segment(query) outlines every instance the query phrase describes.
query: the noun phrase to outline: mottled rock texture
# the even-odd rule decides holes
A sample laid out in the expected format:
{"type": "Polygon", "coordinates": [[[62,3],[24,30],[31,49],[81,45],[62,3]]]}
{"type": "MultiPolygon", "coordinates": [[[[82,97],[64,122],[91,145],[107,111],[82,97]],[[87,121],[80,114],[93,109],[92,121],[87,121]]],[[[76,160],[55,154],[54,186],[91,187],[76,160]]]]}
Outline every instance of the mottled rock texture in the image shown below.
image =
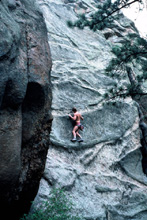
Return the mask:
{"type": "Polygon", "coordinates": [[[20,1],[16,0],[1,0],[0,3],[0,208],[2,215],[6,220],[9,213],[12,219],[18,218],[15,215],[19,214],[28,208],[28,204],[32,201],[36,194],[41,176],[43,172],[46,158],[47,151],[49,144],[49,134],[51,122],[50,116],[51,94],[50,76],[51,62],[51,58],[47,38],[47,30],[41,13],[38,9],[33,0],[24,0],[20,1]]]}
{"type": "MultiPolygon", "coordinates": [[[[120,22],[116,21],[113,29],[107,29],[103,32],[98,31],[94,33],[87,29],[83,30],[73,29],[68,28],[66,24],[66,20],[76,20],[78,13],[86,12],[89,13],[95,9],[95,0],[38,0],[46,21],[53,62],[51,77],[53,88],[52,113],[54,118],[52,126],[51,137],[52,145],[49,150],[48,157],[44,174],[40,184],[40,189],[35,201],[37,203],[48,198],[50,190],[54,187],[63,187],[68,195],[72,196],[72,200],[76,206],[74,212],[82,216],[82,219],[97,220],[147,220],[147,179],[142,170],[141,137],[141,131],[139,125],[140,120],[136,103],[131,97],[124,100],[117,98],[116,105],[107,105],[103,96],[104,93],[114,86],[118,81],[121,85],[126,82],[127,78],[122,81],[108,77],[104,73],[104,69],[108,64],[112,57],[111,49],[113,44],[118,43],[122,43],[127,32],[137,32],[135,25],[122,15],[120,22]],[[84,139],[84,143],[71,143],[71,138],[72,124],[68,117],[68,114],[73,106],[77,107],[84,117],[84,132],[81,133],[84,139]]],[[[146,104],[142,101],[143,108],[146,108],[146,104]]],[[[144,100],[146,96],[137,98],[144,100]]],[[[133,71],[139,71],[137,66],[133,71]]]]}

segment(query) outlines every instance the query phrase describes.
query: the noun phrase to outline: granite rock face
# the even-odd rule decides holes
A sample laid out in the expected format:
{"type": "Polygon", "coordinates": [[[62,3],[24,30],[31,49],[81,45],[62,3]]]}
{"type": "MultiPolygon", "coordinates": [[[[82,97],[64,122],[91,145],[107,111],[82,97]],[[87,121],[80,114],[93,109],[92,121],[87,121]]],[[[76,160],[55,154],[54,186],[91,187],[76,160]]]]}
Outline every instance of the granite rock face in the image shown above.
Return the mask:
{"type": "Polygon", "coordinates": [[[22,212],[24,208],[28,209],[28,204],[32,201],[36,194],[39,182],[44,169],[47,151],[49,144],[49,134],[51,122],[50,118],[51,94],[50,77],[51,61],[50,50],[48,44],[46,27],[41,13],[38,9],[33,0],[30,1],[2,0],[0,2],[0,204],[1,212],[4,210],[5,219],[7,219],[7,213],[9,213],[14,220],[16,215],[22,212]]]}
{"type": "MultiPolygon", "coordinates": [[[[66,20],[75,20],[78,13],[86,12],[89,13],[95,9],[95,0],[38,0],[46,22],[48,33],[48,38],[51,49],[53,64],[51,75],[51,79],[53,86],[52,114],[54,119],[52,124],[51,139],[52,145],[49,150],[45,170],[35,202],[36,207],[41,200],[47,200],[50,192],[53,187],[60,187],[64,188],[67,194],[71,196],[75,207],[74,213],[81,215],[82,219],[97,220],[147,220],[147,179],[143,172],[142,166],[141,141],[139,122],[140,122],[137,105],[131,97],[124,100],[117,98],[115,105],[108,105],[103,95],[106,91],[114,86],[118,81],[109,77],[104,74],[104,70],[113,56],[111,52],[112,45],[116,43],[123,43],[123,38],[127,32],[135,32],[137,31],[133,24],[123,16],[120,22],[116,22],[113,29],[108,29],[103,32],[92,32],[88,29],[82,30],[68,28],[66,24],[66,20]],[[83,143],[73,143],[69,140],[72,138],[72,122],[68,119],[68,114],[73,106],[77,107],[84,117],[83,125],[85,130],[81,133],[84,139],[83,143]]],[[[118,83],[125,83],[125,80],[118,83]]]]}

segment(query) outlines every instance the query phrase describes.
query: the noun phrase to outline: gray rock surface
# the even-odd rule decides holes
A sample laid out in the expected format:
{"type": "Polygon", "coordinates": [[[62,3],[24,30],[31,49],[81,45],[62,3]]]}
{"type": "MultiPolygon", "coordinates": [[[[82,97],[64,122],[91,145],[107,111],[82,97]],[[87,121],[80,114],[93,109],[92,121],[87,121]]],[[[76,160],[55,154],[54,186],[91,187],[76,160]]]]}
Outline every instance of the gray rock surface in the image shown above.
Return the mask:
{"type": "Polygon", "coordinates": [[[117,83],[117,79],[113,79],[104,75],[104,69],[112,58],[111,47],[114,43],[121,43],[127,31],[133,32],[137,30],[130,21],[122,16],[121,23],[116,22],[115,26],[112,30],[107,29],[103,33],[98,31],[94,33],[87,29],[83,30],[73,29],[69,29],[66,24],[66,20],[75,20],[77,17],[77,13],[85,12],[89,13],[95,9],[95,0],[80,0],[76,1],[62,0],[38,0],[41,9],[45,19],[48,31],[48,38],[51,49],[53,64],[51,75],[53,94],[52,109],[53,119],[51,135],[51,139],[52,145],[49,150],[44,175],[41,181],[39,191],[35,201],[36,206],[41,200],[47,200],[50,192],[53,187],[63,187],[67,194],[71,196],[75,207],[74,213],[81,215],[83,219],[96,220],[143,220],[147,219],[147,177],[143,174],[141,162],[142,158],[140,149],[141,145],[140,140],[139,117],[137,107],[131,97],[124,100],[116,99],[116,105],[108,105],[103,98],[103,94],[117,83]],[[73,106],[77,107],[84,117],[83,123],[85,128],[82,134],[84,139],[84,143],[72,143],[70,140],[72,136],[72,122],[68,119],[68,114],[73,106]]]}
{"type": "Polygon", "coordinates": [[[13,219],[27,208],[30,203],[34,198],[38,189],[39,182],[44,169],[47,151],[49,145],[50,117],[51,94],[50,77],[51,61],[50,52],[48,44],[46,27],[41,13],[38,9],[33,0],[30,1],[2,0],[0,2],[0,205],[1,215],[8,219],[9,213],[13,219]]]}

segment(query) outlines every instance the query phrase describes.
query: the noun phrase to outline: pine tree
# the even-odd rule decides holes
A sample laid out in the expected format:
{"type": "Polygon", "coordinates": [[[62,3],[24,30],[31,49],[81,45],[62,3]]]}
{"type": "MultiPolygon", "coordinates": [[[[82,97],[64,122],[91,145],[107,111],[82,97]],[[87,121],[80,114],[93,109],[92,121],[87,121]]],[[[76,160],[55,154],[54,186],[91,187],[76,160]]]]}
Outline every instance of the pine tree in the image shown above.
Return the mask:
{"type": "Polygon", "coordinates": [[[134,34],[130,33],[132,34],[128,34],[126,39],[124,39],[124,42],[122,46],[115,45],[112,49],[112,51],[115,56],[110,62],[106,70],[107,75],[115,78],[120,79],[127,76],[130,83],[126,87],[121,88],[118,84],[116,89],[109,97],[115,94],[121,94],[122,97],[126,97],[126,95],[130,95],[133,96],[137,94],[143,94],[143,92],[141,88],[141,84],[146,80],[147,80],[147,41],[139,36],[138,34],[134,34]],[[137,65],[140,65],[141,71],[142,73],[138,75],[134,73],[134,72],[130,66],[132,65],[133,67],[134,63],[137,63],[137,65]]]}
{"type": "Polygon", "coordinates": [[[107,0],[102,3],[100,3],[96,5],[97,9],[96,11],[88,16],[87,16],[84,14],[79,15],[79,19],[74,22],[68,21],[67,23],[69,27],[77,27],[81,29],[82,29],[87,26],[88,27],[92,30],[94,31],[98,30],[102,30],[106,27],[110,27],[113,25],[113,21],[118,18],[120,10],[129,6],[136,2],[138,2],[141,4],[142,4],[142,0],[117,0],[113,2],[111,0],[107,0]]]}
{"type": "MultiPolygon", "coordinates": [[[[128,76],[130,82],[127,86],[123,86],[118,84],[113,88],[108,91],[109,92],[105,94],[105,98],[109,99],[113,99],[117,96],[125,98],[128,94],[132,96],[138,93],[143,93],[141,87],[141,83],[147,79],[147,41],[139,36],[137,33],[129,34],[124,38],[123,46],[115,45],[112,49],[112,53],[116,56],[110,62],[106,70],[106,74],[112,77],[116,77],[117,79],[128,76]],[[135,62],[142,67],[142,74],[138,75],[134,73],[130,66],[134,64],[135,62]]],[[[117,0],[113,3],[111,0],[107,0],[97,5],[97,10],[93,13],[87,16],[86,14],[79,15],[79,19],[74,22],[69,21],[67,22],[68,26],[72,28],[77,27],[81,29],[85,27],[89,27],[92,31],[102,30],[106,28],[112,28],[114,24],[114,20],[118,20],[120,17],[120,10],[127,7],[136,2],[143,4],[142,0],[117,0]]]]}

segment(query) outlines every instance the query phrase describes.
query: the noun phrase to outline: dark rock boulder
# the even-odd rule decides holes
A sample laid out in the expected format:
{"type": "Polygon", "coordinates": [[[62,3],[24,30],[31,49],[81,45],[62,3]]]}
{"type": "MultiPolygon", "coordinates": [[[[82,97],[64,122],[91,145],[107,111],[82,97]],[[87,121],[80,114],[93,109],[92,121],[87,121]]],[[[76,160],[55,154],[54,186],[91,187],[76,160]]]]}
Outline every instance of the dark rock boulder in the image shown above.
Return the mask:
{"type": "Polygon", "coordinates": [[[49,145],[49,135],[51,123],[50,110],[51,101],[52,97],[51,92],[50,78],[51,60],[50,52],[48,44],[46,27],[42,15],[37,8],[35,1],[31,0],[30,1],[24,0],[20,1],[16,0],[1,0],[0,3],[0,202],[1,212],[6,209],[8,210],[3,214],[7,220],[8,218],[6,213],[9,213],[14,219],[18,219],[19,214],[26,211],[37,192],[41,176],[43,172],[46,159],[47,150],[49,145]]]}

